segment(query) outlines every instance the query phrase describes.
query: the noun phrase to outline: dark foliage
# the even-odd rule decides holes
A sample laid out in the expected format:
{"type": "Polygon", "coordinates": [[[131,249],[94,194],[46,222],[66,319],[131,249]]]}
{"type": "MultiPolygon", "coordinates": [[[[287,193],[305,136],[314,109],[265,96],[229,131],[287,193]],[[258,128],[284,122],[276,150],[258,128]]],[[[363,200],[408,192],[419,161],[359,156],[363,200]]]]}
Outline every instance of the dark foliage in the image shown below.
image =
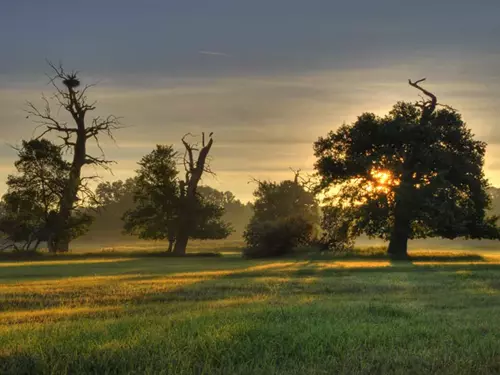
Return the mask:
{"type": "Polygon", "coordinates": [[[315,166],[321,179],[321,187],[327,190],[332,188],[336,190],[335,203],[353,207],[355,231],[390,240],[389,253],[406,256],[408,238],[441,237],[451,239],[462,237],[476,239],[482,238],[499,239],[499,232],[495,217],[488,215],[487,211],[490,204],[487,181],[484,176],[483,169],[486,143],[476,140],[457,111],[447,107],[436,109],[436,97],[413,82],[409,82],[431,98],[415,104],[398,102],[387,116],[379,117],[370,113],[362,114],[352,125],[344,125],[317,141],[314,146],[317,161],[315,166]]]}
{"type": "MultiPolygon", "coordinates": [[[[69,173],[70,166],[62,157],[60,148],[49,141],[44,139],[23,141],[18,153],[19,159],[14,163],[18,174],[9,176],[7,180],[8,192],[2,197],[2,209],[0,217],[0,229],[3,239],[3,247],[26,251],[35,251],[42,242],[48,242],[58,229],[56,223],[57,211],[63,191],[65,181],[69,173]]],[[[91,220],[90,216],[80,211],[74,211],[68,222],[70,238],[75,238],[85,232],[91,220]]]]}
{"type": "Polygon", "coordinates": [[[244,234],[244,236],[247,246],[243,252],[244,256],[251,258],[272,257],[284,255],[292,252],[298,246],[307,244],[310,240],[313,233],[313,224],[305,218],[298,216],[291,216],[274,220],[266,220],[264,221],[252,220],[244,234]]]}
{"type": "Polygon", "coordinates": [[[318,241],[321,248],[331,250],[337,252],[345,252],[353,249],[355,240],[357,234],[355,230],[353,218],[353,210],[349,208],[344,208],[334,205],[322,207],[322,214],[321,223],[322,235],[319,241],[318,241]]]}
{"type": "MultiPolygon", "coordinates": [[[[154,151],[143,157],[139,163],[140,167],[135,181],[134,194],[134,208],[126,212],[123,219],[125,223],[124,228],[126,232],[136,235],[144,239],[169,240],[169,251],[172,251],[177,238],[183,208],[182,183],[178,178],[178,172],[176,167],[177,155],[172,146],[166,146],[158,145],[154,151]]],[[[230,226],[221,220],[223,213],[223,207],[198,195],[192,208],[192,219],[188,234],[189,238],[204,239],[225,239],[231,230],[230,226]]]]}
{"type": "Polygon", "coordinates": [[[247,247],[244,252],[245,256],[252,257],[277,256],[292,252],[297,246],[306,244],[317,235],[319,220],[319,209],[313,193],[306,190],[297,179],[293,180],[286,180],[279,183],[265,181],[259,182],[254,194],[256,198],[254,205],[254,214],[244,234],[247,247]]]}

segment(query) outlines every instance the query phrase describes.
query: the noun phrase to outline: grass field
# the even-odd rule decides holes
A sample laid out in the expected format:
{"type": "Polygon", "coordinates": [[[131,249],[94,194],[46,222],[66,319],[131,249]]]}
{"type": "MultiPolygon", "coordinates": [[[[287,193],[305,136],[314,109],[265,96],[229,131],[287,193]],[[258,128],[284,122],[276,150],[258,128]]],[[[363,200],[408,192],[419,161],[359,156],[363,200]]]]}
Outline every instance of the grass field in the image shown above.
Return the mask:
{"type": "Polygon", "coordinates": [[[500,373],[500,256],[421,253],[414,262],[394,263],[382,258],[367,257],[249,261],[234,255],[217,258],[173,258],[141,257],[110,253],[109,256],[61,256],[40,261],[0,261],[0,374],[77,374],[81,373],[192,374],[487,374],[500,373]]]}

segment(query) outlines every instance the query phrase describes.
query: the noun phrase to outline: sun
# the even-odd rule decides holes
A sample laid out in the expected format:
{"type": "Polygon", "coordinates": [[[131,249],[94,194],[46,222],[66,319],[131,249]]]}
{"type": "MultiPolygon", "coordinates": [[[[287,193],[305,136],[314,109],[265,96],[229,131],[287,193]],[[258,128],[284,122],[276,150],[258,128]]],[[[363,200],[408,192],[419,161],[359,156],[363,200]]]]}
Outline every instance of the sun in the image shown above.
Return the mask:
{"type": "Polygon", "coordinates": [[[374,192],[389,193],[392,187],[399,185],[399,182],[393,175],[390,171],[381,169],[375,169],[375,168],[370,171],[370,173],[372,180],[368,182],[367,190],[371,192],[374,191],[374,192]]]}

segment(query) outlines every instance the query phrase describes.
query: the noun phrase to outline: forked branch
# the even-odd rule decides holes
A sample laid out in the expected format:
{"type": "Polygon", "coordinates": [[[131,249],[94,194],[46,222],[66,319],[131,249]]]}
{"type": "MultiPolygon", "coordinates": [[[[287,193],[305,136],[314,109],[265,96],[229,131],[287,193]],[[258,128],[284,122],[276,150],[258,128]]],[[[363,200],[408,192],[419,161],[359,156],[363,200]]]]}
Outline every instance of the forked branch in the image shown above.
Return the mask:
{"type": "Polygon", "coordinates": [[[430,99],[422,98],[421,102],[418,102],[417,105],[422,109],[423,113],[423,117],[426,117],[434,112],[437,104],[437,97],[432,93],[421,86],[420,87],[420,83],[424,82],[427,78],[422,78],[422,79],[412,82],[410,78],[408,81],[410,86],[414,87],[420,91],[430,99]]]}

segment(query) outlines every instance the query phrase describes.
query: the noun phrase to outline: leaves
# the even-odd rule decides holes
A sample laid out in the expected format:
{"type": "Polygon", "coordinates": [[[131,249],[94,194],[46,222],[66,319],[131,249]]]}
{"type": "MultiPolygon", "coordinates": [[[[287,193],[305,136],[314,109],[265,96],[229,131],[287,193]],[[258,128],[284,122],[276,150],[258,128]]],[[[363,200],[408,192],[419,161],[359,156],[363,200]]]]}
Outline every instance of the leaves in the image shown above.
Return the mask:
{"type": "Polygon", "coordinates": [[[321,188],[328,190],[336,189],[335,201],[356,209],[356,225],[367,234],[387,239],[393,226],[395,201],[396,196],[404,201],[406,211],[411,217],[411,238],[434,236],[449,238],[463,237],[482,238],[499,238],[499,232],[494,219],[487,216],[490,199],[487,193],[488,183],[484,176],[483,168],[486,143],[475,140],[458,112],[448,107],[424,114],[421,106],[409,103],[398,102],[387,116],[381,117],[368,113],[362,114],[352,125],[344,125],[315,142],[314,149],[317,159],[315,167],[321,179],[321,188]],[[390,174],[392,183],[383,183],[376,177],[376,169],[390,174]]]}
{"type": "MultiPolygon", "coordinates": [[[[145,239],[167,239],[175,242],[180,223],[181,211],[184,207],[181,186],[178,176],[177,163],[179,158],[172,146],[157,145],[156,149],[141,159],[135,180],[134,194],[135,208],[126,212],[123,218],[125,222],[124,230],[145,239]]],[[[221,220],[225,208],[217,202],[197,195],[192,213],[192,224],[189,235],[191,238],[206,239],[216,239],[225,238],[231,231],[230,226],[221,220]]],[[[221,192],[215,191],[213,195],[217,195],[221,192]]]]}
{"type": "MultiPolygon", "coordinates": [[[[31,246],[37,246],[41,241],[46,241],[53,232],[57,229],[55,225],[55,218],[63,192],[65,182],[70,171],[70,165],[63,158],[61,154],[61,148],[46,139],[36,139],[28,141],[23,141],[22,146],[18,151],[19,158],[14,164],[17,170],[17,174],[8,176],[7,181],[8,189],[2,200],[2,212],[0,218],[0,230],[3,234],[6,246],[20,247],[25,250],[29,250],[31,246]]],[[[77,211],[70,220],[71,237],[81,234],[88,225],[90,220],[89,216],[77,211]]]]}

